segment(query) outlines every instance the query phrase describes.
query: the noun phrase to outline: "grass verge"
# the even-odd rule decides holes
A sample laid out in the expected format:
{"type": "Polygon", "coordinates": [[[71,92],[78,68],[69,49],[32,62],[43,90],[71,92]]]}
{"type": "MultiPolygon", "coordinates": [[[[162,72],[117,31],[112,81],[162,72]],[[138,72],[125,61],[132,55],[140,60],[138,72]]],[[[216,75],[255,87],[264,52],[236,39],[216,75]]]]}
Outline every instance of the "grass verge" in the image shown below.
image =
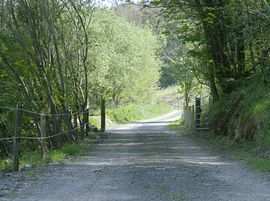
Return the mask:
{"type": "Polygon", "coordinates": [[[23,169],[23,167],[32,166],[38,164],[44,164],[53,163],[62,162],[68,158],[70,156],[76,156],[82,154],[85,146],[84,144],[64,144],[61,149],[49,151],[46,156],[45,160],[43,160],[42,161],[40,152],[36,151],[34,152],[24,153],[21,158],[20,163],[20,165],[23,169]]]}
{"type": "Polygon", "coordinates": [[[119,123],[126,123],[139,120],[151,118],[167,113],[173,110],[173,109],[169,104],[163,103],[158,104],[152,103],[148,103],[150,104],[130,104],[119,108],[113,109],[108,109],[107,112],[108,117],[114,122],[119,123]]]}
{"type": "Polygon", "coordinates": [[[179,132],[186,130],[184,126],[184,121],[181,117],[180,119],[173,122],[169,125],[170,130],[174,131],[179,132]]]}
{"type": "MultiPolygon", "coordinates": [[[[23,153],[21,157],[20,158],[20,169],[23,169],[28,167],[32,167],[32,166],[45,164],[52,163],[57,163],[66,161],[70,156],[74,156],[83,155],[85,151],[86,145],[89,142],[83,142],[79,144],[67,144],[63,145],[61,149],[53,150],[47,152],[45,160],[42,160],[41,155],[39,151],[23,153]]],[[[12,160],[8,159],[4,160],[0,160],[0,173],[3,172],[10,172],[12,169],[12,160]]]]}
{"type": "Polygon", "coordinates": [[[268,150],[263,147],[259,146],[257,142],[248,140],[243,140],[237,143],[233,141],[230,137],[222,135],[216,135],[210,132],[201,132],[193,134],[184,127],[183,120],[181,119],[172,123],[169,127],[170,129],[179,133],[180,134],[188,134],[199,143],[205,146],[211,147],[223,154],[227,154],[238,160],[242,161],[248,164],[251,169],[256,170],[262,172],[270,172],[270,154],[268,150]]]}

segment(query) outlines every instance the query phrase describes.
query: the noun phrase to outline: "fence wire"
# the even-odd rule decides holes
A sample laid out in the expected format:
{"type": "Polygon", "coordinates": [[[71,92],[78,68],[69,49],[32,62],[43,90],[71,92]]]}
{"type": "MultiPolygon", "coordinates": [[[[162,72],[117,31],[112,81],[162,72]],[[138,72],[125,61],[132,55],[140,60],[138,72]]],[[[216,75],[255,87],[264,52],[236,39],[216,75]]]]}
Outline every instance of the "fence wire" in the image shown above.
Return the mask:
{"type": "Polygon", "coordinates": [[[17,139],[33,140],[44,140],[49,139],[65,134],[70,133],[77,130],[82,129],[80,128],[87,126],[85,125],[89,125],[89,123],[85,123],[85,124],[70,130],[61,132],[60,133],[49,136],[39,137],[12,137],[0,138],[0,141],[9,141],[17,139]]]}
{"type": "MultiPolygon", "coordinates": [[[[78,112],[62,113],[42,113],[28,110],[20,108],[16,108],[4,106],[0,106],[0,109],[4,109],[8,112],[14,111],[18,111],[18,110],[26,113],[41,116],[49,116],[47,117],[56,116],[65,116],[76,115],[85,114],[89,111],[78,112]]],[[[9,141],[17,139],[34,140],[44,140],[49,139],[65,134],[75,131],[84,127],[90,123],[85,123],[85,124],[70,130],[61,132],[50,136],[38,137],[8,137],[0,138],[0,141],[9,141]]]]}
{"type": "Polygon", "coordinates": [[[84,114],[88,112],[86,111],[81,111],[83,112],[76,111],[78,112],[62,113],[42,113],[28,110],[20,108],[16,108],[3,106],[0,106],[0,109],[5,109],[10,111],[14,111],[19,110],[29,114],[37,115],[42,116],[64,116],[71,115],[84,114]]]}

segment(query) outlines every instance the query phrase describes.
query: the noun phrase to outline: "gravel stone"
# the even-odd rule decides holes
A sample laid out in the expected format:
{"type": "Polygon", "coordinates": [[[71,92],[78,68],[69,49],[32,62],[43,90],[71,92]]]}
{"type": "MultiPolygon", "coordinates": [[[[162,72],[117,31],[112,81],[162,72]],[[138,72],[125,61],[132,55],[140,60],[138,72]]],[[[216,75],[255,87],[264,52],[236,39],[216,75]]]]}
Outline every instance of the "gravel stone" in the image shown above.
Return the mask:
{"type": "Polygon", "coordinates": [[[93,148],[89,148],[90,156],[81,156],[65,164],[43,166],[17,173],[0,175],[0,200],[5,201],[80,201],[185,201],[270,201],[270,184],[269,175],[252,171],[244,164],[221,155],[207,148],[203,147],[187,136],[177,134],[166,127],[169,123],[179,118],[180,112],[176,111],[162,117],[140,122],[136,122],[114,128],[109,135],[93,148]]]}

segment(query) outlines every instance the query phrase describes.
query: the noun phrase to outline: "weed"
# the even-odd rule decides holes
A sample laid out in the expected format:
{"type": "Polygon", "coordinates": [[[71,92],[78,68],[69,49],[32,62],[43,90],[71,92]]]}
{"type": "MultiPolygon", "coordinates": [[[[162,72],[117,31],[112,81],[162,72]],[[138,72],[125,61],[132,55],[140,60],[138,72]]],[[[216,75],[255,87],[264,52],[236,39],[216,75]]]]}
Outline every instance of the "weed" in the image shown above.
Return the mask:
{"type": "Polygon", "coordinates": [[[31,170],[26,174],[30,177],[34,177],[36,175],[36,171],[35,170],[31,170]]]}
{"type": "Polygon", "coordinates": [[[170,130],[174,131],[178,131],[177,132],[181,130],[179,129],[184,127],[184,120],[185,119],[181,118],[180,119],[173,122],[169,125],[170,130]]]}
{"type": "Polygon", "coordinates": [[[7,160],[0,160],[0,172],[4,172],[12,170],[12,161],[9,159],[5,159],[7,160]]]}
{"type": "Polygon", "coordinates": [[[61,161],[66,158],[65,152],[64,154],[63,151],[59,150],[54,150],[52,151],[48,154],[50,162],[56,162],[61,161]]]}
{"type": "Polygon", "coordinates": [[[92,125],[97,126],[95,127],[100,128],[100,121],[96,120],[98,119],[94,117],[89,117],[89,123],[92,125]]]}
{"type": "Polygon", "coordinates": [[[71,156],[76,156],[81,154],[82,152],[82,150],[84,146],[81,144],[67,144],[63,146],[61,150],[63,154],[71,156]]]}

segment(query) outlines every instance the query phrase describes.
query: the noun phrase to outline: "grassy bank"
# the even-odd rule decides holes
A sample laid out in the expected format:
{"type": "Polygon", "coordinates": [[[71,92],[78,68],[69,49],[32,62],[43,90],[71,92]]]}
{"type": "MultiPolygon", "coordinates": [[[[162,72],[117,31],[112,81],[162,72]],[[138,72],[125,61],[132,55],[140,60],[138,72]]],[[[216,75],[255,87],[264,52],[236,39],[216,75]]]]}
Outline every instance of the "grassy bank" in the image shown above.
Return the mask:
{"type": "Polygon", "coordinates": [[[227,136],[218,136],[213,134],[207,133],[203,133],[199,134],[199,139],[218,150],[224,153],[231,155],[235,158],[239,160],[241,160],[247,163],[252,169],[264,172],[270,172],[270,163],[269,154],[266,150],[261,148],[255,141],[246,140],[244,139],[240,141],[236,142],[234,142],[234,140],[227,136]]]}
{"type": "MultiPolygon", "coordinates": [[[[68,161],[70,159],[75,156],[79,156],[87,154],[89,154],[90,153],[86,152],[86,148],[93,144],[97,142],[97,140],[103,136],[103,134],[99,133],[90,133],[84,140],[77,144],[67,144],[63,145],[60,149],[52,150],[47,152],[45,160],[42,160],[41,155],[39,151],[29,152],[23,152],[20,157],[20,169],[22,169],[32,167],[36,165],[42,165],[52,163],[60,163],[68,161]]],[[[6,172],[10,172],[12,169],[12,160],[10,159],[4,159],[0,160],[0,173],[6,172]]]]}
{"type": "MultiPolygon", "coordinates": [[[[35,165],[38,165],[52,163],[56,163],[65,161],[70,156],[74,156],[82,154],[84,150],[85,146],[85,144],[65,144],[61,149],[57,150],[53,150],[47,153],[45,160],[42,160],[40,152],[37,151],[33,152],[23,153],[21,157],[20,158],[20,169],[22,169],[26,167],[31,167],[35,165]]],[[[0,160],[0,172],[7,172],[12,170],[12,162],[9,158],[5,160],[0,160]]]]}
{"type": "Polygon", "coordinates": [[[190,132],[186,127],[185,129],[184,123],[182,119],[176,121],[169,125],[170,129],[177,132],[182,135],[188,135],[199,143],[204,146],[211,147],[217,151],[223,154],[227,154],[233,157],[238,160],[240,160],[248,164],[251,168],[251,169],[263,172],[270,172],[270,167],[269,150],[262,148],[262,146],[258,146],[258,142],[254,141],[246,140],[246,139],[239,141],[235,142],[234,139],[228,136],[220,135],[216,135],[210,132],[200,132],[194,133],[190,132]]]}
{"type": "Polygon", "coordinates": [[[107,110],[107,114],[109,118],[110,119],[114,122],[119,123],[127,123],[133,121],[139,120],[152,118],[169,112],[173,110],[173,109],[169,104],[163,103],[155,104],[157,103],[151,103],[147,104],[131,104],[117,108],[107,110]]]}
{"type": "Polygon", "coordinates": [[[116,123],[127,123],[133,121],[141,120],[156,117],[174,110],[173,106],[172,105],[178,102],[179,102],[179,95],[177,91],[177,87],[169,87],[171,88],[157,90],[152,96],[152,100],[147,103],[132,103],[127,105],[121,106],[118,108],[111,108],[107,110],[107,115],[109,119],[116,123]]]}

